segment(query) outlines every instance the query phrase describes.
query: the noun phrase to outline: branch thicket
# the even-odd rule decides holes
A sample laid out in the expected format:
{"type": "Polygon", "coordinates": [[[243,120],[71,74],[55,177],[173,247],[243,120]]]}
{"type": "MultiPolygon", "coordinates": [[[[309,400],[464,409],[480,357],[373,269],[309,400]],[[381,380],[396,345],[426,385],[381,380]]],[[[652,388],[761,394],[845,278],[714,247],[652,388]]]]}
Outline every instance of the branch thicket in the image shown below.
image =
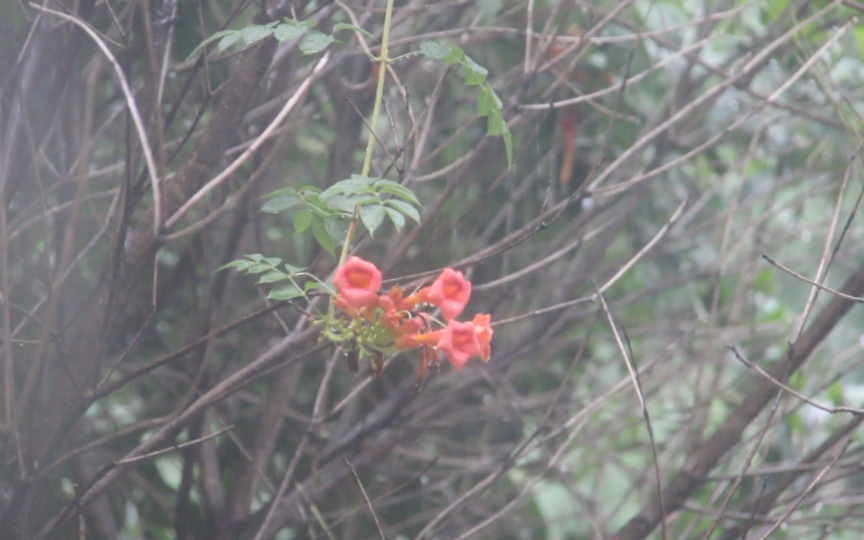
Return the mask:
{"type": "MultiPolygon", "coordinates": [[[[861,495],[860,304],[864,291],[860,219],[864,52],[855,2],[551,2],[536,0],[363,2],[115,1],[0,4],[0,211],[0,540],[82,538],[616,538],[857,538],[864,523],[856,504],[861,495]],[[346,359],[319,324],[342,316],[330,301],[333,271],[353,254],[371,262],[406,296],[423,290],[449,266],[474,287],[461,320],[490,312],[494,331],[490,362],[470,361],[460,372],[434,361],[434,346],[399,353],[381,338],[373,366],[346,359]]],[[[442,316],[415,296],[411,316],[439,329],[442,316]]]]}

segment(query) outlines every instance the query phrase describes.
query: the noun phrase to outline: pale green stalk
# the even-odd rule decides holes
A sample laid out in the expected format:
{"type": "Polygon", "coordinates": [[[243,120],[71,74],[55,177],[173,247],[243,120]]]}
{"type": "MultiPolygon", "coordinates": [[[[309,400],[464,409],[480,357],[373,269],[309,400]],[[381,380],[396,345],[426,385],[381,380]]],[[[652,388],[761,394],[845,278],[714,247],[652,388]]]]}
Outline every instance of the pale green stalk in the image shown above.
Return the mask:
{"type": "MultiPolygon", "coordinates": [[[[387,67],[389,61],[388,52],[389,37],[394,0],[387,0],[382,36],[381,51],[379,58],[380,64],[374,104],[371,118],[369,123],[371,132],[367,146],[363,166],[361,172],[361,176],[367,176],[371,167],[371,161],[376,140],[375,131],[380,113],[387,67]]],[[[359,206],[355,206],[337,266],[337,270],[345,263],[356,228],[359,215],[359,206]]],[[[332,318],[334,305],[332,296],[328,309],[328,318],[332,318]]]]}

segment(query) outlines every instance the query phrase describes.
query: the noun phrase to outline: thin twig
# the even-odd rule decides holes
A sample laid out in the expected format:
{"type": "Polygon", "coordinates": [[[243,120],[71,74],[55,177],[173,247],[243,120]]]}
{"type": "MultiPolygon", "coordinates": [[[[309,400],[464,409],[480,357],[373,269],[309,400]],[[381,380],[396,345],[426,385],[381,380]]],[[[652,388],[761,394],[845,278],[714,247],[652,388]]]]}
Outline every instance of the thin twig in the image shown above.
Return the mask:
{"type": "MultiPolygon", "coordinates": [[[[826,277],[829,264],[829,253],[833,238],[839,218],[842,203],[851,173],[855,157],[854,153],[848,162],[838,193],[828,232],[825,239],[822,252],[814,281],[820,282],[826,277]]],[[[818,296],[819,288],[813,287],[810,291],[804,309],[800,318],[798,329],[794,336],[793,341],[797,339],[803,332],[812,309],[818,296]]],[[[860,150],[864,141],[858,143],[856,153],[860,150]]]]}
{"type": "Polygon", "coordinates": [[[160,450],[139,456],[128,458],[114,462],[114,465],[125,465],[142,461],[161,455],[201,443],[214,438],[234,428],[233,424],[226,427],[216,432],[201,438],[179,444],[160,450]]]}
{"type": "Polygon", "coordinates": [[[372,516],[381,540],[386,540],[383,530],[370,500],[354,467],[348,459],[343,456],[343,460],[353,475],[360,490],[364,500],[372,516]]]}
{"type": "MultiPolygon", "coordinates": [[[[658,497],[661,515],[661,532],[663,540],[667,540],[666,511],[663,490],[663,478],[660,470],[654,433],[648,409],[642,391],[638,373],[632,365],[632,361],[625,348],[610,310],[601,291],[600,291],[594,283],[595,293],[599,299],[602,308],[606,316],[619,350],[623,358],[641,406],[649,437],[656,477],[658,497]]],[[[680,212],[683,208],[683,203],[676,213],[680,212]]]]}
{"type": "Polygon", "coordinates": [[[732,485],[728,491],[711,526],[702,538],[704,540],[710,540],[711,536],[724,516],[729,503],[736,492],[738,487],[747,474],[750,468],[752,461],[761,445],[764,438],[770,427],[780,401],[781,394],[779,392],[775,398],[767,418],[742,468],[740,473],[736,476],[732,485]]]}
{"type": "Polygon", "coordinates": [[[100,37],[88,24],[76,17],[30,2],[29,5],[35,9],[51,14],[71,22],[82,29],[90,36],[112,65],[119,80],[126,99],[130,114],[137,130],[152,184],[154,215],[154,235],[158,235],[161,228],[161,195],[159,178],[153,152],[150,146],[145,127],[138,110],[134,95],[126,79],[123,69],[100,37]]]}
{"type": "Polygon", "coordinates": [[[767,262],[792,276],[813,286],[845,299],[859,303],[864,303],[864,298],[852,296],[846,294],[809,279],[783,265],[763,252],[760,254],[767,262]]]}
{"type": "Polygon", "coordinates": [[[185,202],[165,223],[166,229],[172,228],[190,208],[196,204],[207,194],[232,175],[271,135],[292,110],[297,106],[330,59],[330,53],[326,52],[316,64],[312,71],[282,108],[279,113],[267,127],[246,150],[218,175],[207,183],[185,202]]]}
{"type": "Polygon", "coordinates": [[[793,395],[808,404],[829,414],[846,413],[850,413],[856,415],[860,415],[864,414],[864,409],[858,409],[846,407],[827,407],[817,403],[791,388],[777,379],[757,365],[745,358],[738,350],[736,346],[729,344],[725,345],[735,356],[740,361],[761,375],[779,388],[793,395]]]}
{"type": "Polygon", "coordinates": [[[822,478],[836,463],[845,453],[853,440],[850,436],[842,449],[832,461],[819,472],[802,492],[794,504],[792,504],[784,515],[780,519],[776,520],[772,527],[761,536],[757,540],[765,540],[785,522],[798,507],[804,499],[815,487],[822,478]]]}

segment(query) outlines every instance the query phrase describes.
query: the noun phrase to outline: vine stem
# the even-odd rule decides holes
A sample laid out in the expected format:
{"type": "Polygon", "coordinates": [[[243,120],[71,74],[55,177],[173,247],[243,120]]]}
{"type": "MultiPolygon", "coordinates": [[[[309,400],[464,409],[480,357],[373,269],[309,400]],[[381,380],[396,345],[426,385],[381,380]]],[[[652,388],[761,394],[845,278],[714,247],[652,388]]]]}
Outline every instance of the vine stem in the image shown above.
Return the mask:
{"type": "MultiPolygon", "coordinates": [[[[383,95],[387,66],[389,62],[388,49],[390,28],[391,24],[394,0],[387,0],[382,34],[381,51],[379,58],[379,65],[377,85],[372,115],[369,123],[371,133],[368,141],[361,173],[364,177],[368,175],[371,167],[371,161],[376,140],[375,132],[380,112],[383,95]]],[[[337,266],[337,271],[345,263],[356,228],[359,215],[359,206],[355,206],[354,210],[342,248],[337,266]]],[[[332,318],[335,297],[331,297],[328,309],[328,319],[332,318]]]]}

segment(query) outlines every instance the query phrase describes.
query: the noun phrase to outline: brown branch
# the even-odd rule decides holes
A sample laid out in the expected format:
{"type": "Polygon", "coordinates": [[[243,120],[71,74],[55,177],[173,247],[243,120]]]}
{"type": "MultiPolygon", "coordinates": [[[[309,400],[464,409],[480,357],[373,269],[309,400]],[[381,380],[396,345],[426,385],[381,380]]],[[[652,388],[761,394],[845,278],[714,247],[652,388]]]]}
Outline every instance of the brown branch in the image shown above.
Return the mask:
{"type": "Polygon", "coordinates": [[[386,540],[385,536],[378,518],[366,491],[354,467],[347,458],[343,457],[343,460],[351,472],[360,490],[364,500],[372,516],[381,540],[386,540]]]}
{"type": "MultiPolygon", "coordinates": [[[[771,380],[761,379],[745,398],[729,415],[723,425],[695,450],[686,462],[664,489],[664,500],[667,514],[679,510],[684,503],[702,484],[707,473],[715,467],[726,452],[739,442],[743,432],[780,390],[771,380]]],[[[810,326],[789,348],[785,358],[775,363],[768,371],[772,378],[784,381],[804,364],[816,348],[856,303],[836,295],[819,314],[810,326]]],[[[655,499],[646,504],[638,515],[634,517],[616,533],[613,540],[640,540],[648,536],[663,518],[658,504],[655,499]]],[[[845,281],[841,291],[844,295],[857,297],[864,293],[864,265],[845,281]]]]}
{"type": "MultiPolygon", "coordinates": [[[[767,492],[753,496],[741,506],[740,510],[751,516],[763,515],[768,513],[782,493],[792,485],[800,476],[809,472],[814,467],[807,467],[817,463],[824,454],[836,446],[840,441],[858,428],[864,420],[864,415],[855,417],[834,432],[820,445],[800,461],[800,467],[787,472],[774,479],[773,488],[767,492]]],[[[748,529],[758,521],[752,517],[725,530],[718,540],[735,540],[747,534],[748,529]]]]}
{"type": "MultiPolygon", "coordinates": [[[[87,387],[96,383],[105,352],[114,339],[122,318],[120,314],[138,287],[141,275],[152,263],[160,242],[154,231],[155,214],[152,207],[136,231],[128,236],[124,256],[123,272],[109,283],[102,283],[86,307],[87,316],[79,319],[69,332],[74,338],[70,347],[69,361],[87,387]]],[[[222,98],[195,149],[171,182],[165,182],[163,186],[163,215],[169,215],[177,210],[209,177],[236,136],[236,128],[247,108],[251,96],[269,66],[276,48],[276,39],[267,39],[244,54],[235,72],[224,87],[222,98]]],[[[68,410],[81,400],[86,389],[72,386],[68,377],[58,376],[56,388],[50,393],[42,412],[45,420],[35,425],[33,446],[43,462],[59,449],[58,429],[68,410]]],[[[1,530],[22,511],[11,503],[0,519],[1,530]]],[[[12,499],[23,503],[23,496],[30,486],[30,482],[20,482],[12,499]]]]}

